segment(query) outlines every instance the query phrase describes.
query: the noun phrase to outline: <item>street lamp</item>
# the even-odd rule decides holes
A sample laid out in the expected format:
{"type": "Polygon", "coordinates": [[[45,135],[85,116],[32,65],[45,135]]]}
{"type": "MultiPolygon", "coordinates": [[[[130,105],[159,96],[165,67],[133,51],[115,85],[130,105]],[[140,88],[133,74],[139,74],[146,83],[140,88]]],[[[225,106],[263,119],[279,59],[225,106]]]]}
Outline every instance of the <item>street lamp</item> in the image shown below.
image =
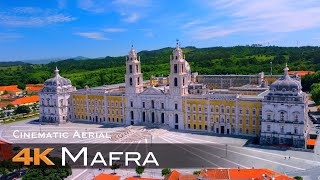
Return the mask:
{"type": "Polygon", "coordinates": [[[272,60],[270,63],[271,73],[271,77],[272,75],[272,60]]]}

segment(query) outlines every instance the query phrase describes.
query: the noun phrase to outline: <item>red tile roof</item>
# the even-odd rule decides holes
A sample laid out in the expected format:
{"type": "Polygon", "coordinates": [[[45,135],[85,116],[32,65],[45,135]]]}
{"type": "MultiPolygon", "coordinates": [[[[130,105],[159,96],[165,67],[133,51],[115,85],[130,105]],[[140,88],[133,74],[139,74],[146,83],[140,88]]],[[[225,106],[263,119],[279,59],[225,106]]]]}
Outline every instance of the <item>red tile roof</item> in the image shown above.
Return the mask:
{"type": "Polygon", "coordinates": [[[295,72],[298,72],[296,73],[300,76],[304,76],[308,74],[314,74],[315,72],[314,71],[290,71],[288,72],[290,76],[291,75],[295,74],[295,72]]]}
{"type": "Polygon", "coordinates": [[[174,170],[173,171],[163,179],[168,180],[179,180],[180,173],[178,171],[174,170]]]}
{"type": "Polygon", "coordinates": [[[197,177],[197,175],[189,174],[182,174],[179,176],[179,180],[197,180],[198,175],[197,177]]]}
{"type": "Polygon", "coordinates": [[[147,178],[133,177],[129,177],[124,180],[161,180],[159,179],[151,178],[147,178]]]}
{"type": "Polygon", "coordinates": [[[39,96],[37,95],[33,95],[35,96],[31,96],[19,98],[11,102],[11,104],[16,105],[25,104],[30,103],[39,102],[39,96]]]}
{"type": "Polygon", "coordinates": [[[229,169],[204,169],[206,170],[201,170],[200,174],[199,176],[204,178],[221,179],[229,179],[228,170],[229,169]]]}
{"type": "Polygon", "coordinates": [[[10,86],[0,86],[0,91],[21,91],[20,88],[19,90],[17,85],[12,85],[10,86]]]}
{"type": "Polygon", "coordinates": [[[44,84],[26,84],[26,90],[31,91],[40,91],[44,86],[44,84]]]}
{"type": "Polygon", "coordinates": [[[201,170],[200,177],[212,179],[249,179],[258,180],[262,179],[262,175],[266,175],[269,177],[273,177],[277,180],[294,180],[294,179],[276,172],[272,171],[268,169],[209,169],[205,170],[201,170]]]}
{"type": "Polygon", "coordinates": [[[107,174],[101,173],[101,174],[91,180],[118,180],[122,177],[120,176],[107,174]]]}

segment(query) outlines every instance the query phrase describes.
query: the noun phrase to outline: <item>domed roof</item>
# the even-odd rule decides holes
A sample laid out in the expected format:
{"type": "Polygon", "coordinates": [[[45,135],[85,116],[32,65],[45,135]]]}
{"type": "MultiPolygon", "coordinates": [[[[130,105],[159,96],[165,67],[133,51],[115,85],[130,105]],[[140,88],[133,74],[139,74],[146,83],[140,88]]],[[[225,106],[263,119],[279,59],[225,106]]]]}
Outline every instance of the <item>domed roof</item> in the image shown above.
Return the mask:
{"type": "Polygon", "coordinates": [[[291,78],[288,73],[289,68],[288,68],[287,64],[286,67],[284,69],[284,75],[280,78],[270,85],[270,90],[277,91],[300,91],[302,89],[301,82],[296,79],[291,78]]]}
{"type": "Polygon", "coordinates": [[[57,66],[55,70],[54,69],[55,77],[49,79],[44,82],[45,86],[57,86],[55,87],[62,86],[66,86],[71,85],[71,81],[69,79],[61,77],[59,74],[59,69],[58,71],[57,66]]]}

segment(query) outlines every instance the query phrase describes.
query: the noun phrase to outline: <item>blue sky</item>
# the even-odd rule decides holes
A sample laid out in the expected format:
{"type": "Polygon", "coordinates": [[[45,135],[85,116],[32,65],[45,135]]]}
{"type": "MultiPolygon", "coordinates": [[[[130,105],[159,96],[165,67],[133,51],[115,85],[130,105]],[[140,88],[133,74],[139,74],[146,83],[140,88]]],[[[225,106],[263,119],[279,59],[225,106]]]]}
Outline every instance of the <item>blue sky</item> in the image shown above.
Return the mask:
{"type": "Polygon", "coordinates": [[[35,0],[9,0],[0,2],[0,61],[83,56],[88,57],[97,57],[126,55],[132,43],[137,51],[157,49],[175,45],[175,40],[179,39],[182,46],[210,47],[215,46],[224,46],[245,45],[255,43],[284,46],[320,45],[320,0],[293,1],[289,0],[270,0],[266,1],[252,0],[190,0],[182,1],[160,0],[35,0]]]}

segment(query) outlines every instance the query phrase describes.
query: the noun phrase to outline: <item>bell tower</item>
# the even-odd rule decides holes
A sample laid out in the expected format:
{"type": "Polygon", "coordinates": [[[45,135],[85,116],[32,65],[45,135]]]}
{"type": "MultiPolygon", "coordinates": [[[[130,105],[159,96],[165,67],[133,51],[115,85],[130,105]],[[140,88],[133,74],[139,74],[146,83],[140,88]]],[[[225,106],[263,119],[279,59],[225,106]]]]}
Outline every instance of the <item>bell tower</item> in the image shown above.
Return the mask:
{"type": "Polygon", "coordinates": [[[170,73],[169,77],[170,83],[170,94],[176,96],[180,96],[188,94],[188,85],[190,84],[191,80],[191,75],[189,63],[186,61],[181,48],[180,47],[179,41],[177,39],[176,47],[173,51],[173,53],[170,58],[170,73]]]}
{"type": "Polygon", "coordinates": [[[132,46],[130,51],[127,57],[126,58],[126,73],[125,78],[126,90],[126,94],[137,94],[142,92],[143,90],[143,79],[141,71],[141,68],[140,57],[137,56],[137,54],[132,46]]]}

